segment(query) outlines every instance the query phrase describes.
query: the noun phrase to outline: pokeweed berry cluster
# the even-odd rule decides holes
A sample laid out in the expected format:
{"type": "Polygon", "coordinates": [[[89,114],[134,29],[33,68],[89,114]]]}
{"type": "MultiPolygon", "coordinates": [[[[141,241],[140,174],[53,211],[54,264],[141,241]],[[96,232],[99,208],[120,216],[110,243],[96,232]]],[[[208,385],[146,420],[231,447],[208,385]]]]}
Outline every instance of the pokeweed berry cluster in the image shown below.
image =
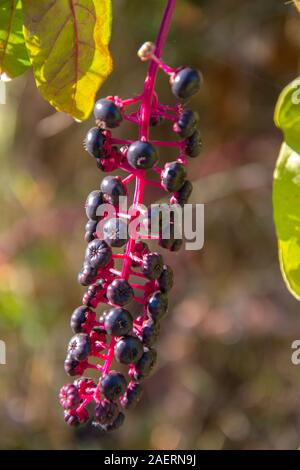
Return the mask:
{"type": "MultiPolygon", "coordinates": [[[[103,431],[111,431],[121,426],[125,418],[124,410],[131,408],[139,401],[142,393],[141,381],[150,374],[156,362],[157,354],[154,347],[160,330],[160,324],[168,309],[168,293],[173,284],[173,273],[171,267],[165,264],[162,255],[151,251],[143,239],[145,235],[140,232],[140,239],[130,236],[127,229],[128,222],[137,218],[146,186],[159,187],[170,194],[170,204],[185,205],[192,191],[192,183],[187,180],[185,167],[188,157],[195,157],[200,153],[201,141],[197,125],[199,116],[181,103],[172,107],[160,103],[154,90],[156,74],[159,67],[169,75],[172,91],[179,99],[188,99],[197,92],[201,83],[201,76],[198,71],[187,67],[172,69],[161,60],[161,53],[175,1],[169,0],[156,44],[147,42],[140,48],[138,55],[143,61],[150,60],[150,65],[143,92],[140,96],[124,100],[113,95],[96,102],[94,109],[96,124],[87,134],[85,144],[86,151],[95,158],[98,167],[105,172],[121,169],[128,173],[123,179],[119,176],[107,175],[102,181],[99,189],[90,193],[85,206],[87,219],[85,239],[88,244],[83,265],[78,276],[79,283],[87,288],[80,307],[76,308],[71,317],[71,325],[74,335],[70,340],[64,366],[68,375],[77,377],[73,384],[65,384],[60,391],[60,402],[64,410],[65,421],[70,425],[75,426],[87,422],[91,413],[94,425],[103,431]],[[169,121],[177,138],[173,141],[149,141],[149,127],[157,125],[164,120],[169,121]],[[119,126],[125,119],[139,126],[139,140],[133,141],[113,138],[111,130],[119,126]],[[122,212],[119,202],[121,197],[128,195],[128,185],[134,179],[136,184],[133,200],[133,212],[122,212]],[[179,150],[175,161],[163,165],[157,149],[170,146],[179,150]],[[99,208],[104,204],[113,206],[116,216],[110,219],[106,213],[99,213],[99,208]],[[127,374],[112,369],[114,363],[127,367],[127,374]],[[101,303],[106,305],[106,310],[97,317],[96,309],[101,303]],[[85,377],[88,370],[100,373],[100,378],[85,377]],[[130,105],[138,105],[136,110],[127,112],[130,105]],[[98,229],[101,222],[102,231],[98,229]]],[[[160,246],[172,251],[179,250],[182,241],[175,238],[172,229],[167,239],[160,231],[157,238],[160,246]]],[[[151,208],[145,216],[150,224],[151,208]]]]}

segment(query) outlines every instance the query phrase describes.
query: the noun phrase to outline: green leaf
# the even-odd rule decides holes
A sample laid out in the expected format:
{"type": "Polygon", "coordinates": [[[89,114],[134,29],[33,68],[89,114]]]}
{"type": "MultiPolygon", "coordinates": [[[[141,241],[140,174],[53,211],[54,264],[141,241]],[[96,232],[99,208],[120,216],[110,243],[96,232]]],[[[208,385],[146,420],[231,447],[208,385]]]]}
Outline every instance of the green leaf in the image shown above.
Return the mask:
{"type": "Polygon", "coordinates": [[[300,76],[284,88],[279,97],[276,105],[274,119],[277,126],[283,131],[285,142],[294,150],[300,154],[300,76]]]}
{"type": "Polygon", "coordinates": [[[274,218],[278,240],[278,244],[280,264],[283,276],[288,288],[295,297],[300,301],[300,155],[292,149],[285,143],[283,143],[277,162],[274,174],[273,191],[273,198],[274,218]]]}
{"type": "Polygon", "coordinates": [[[23,26],[22,7],[21,0],[1,0],[0,3],[0,75],[5,74],[10,78],[13,78],[23,73],[31,65],[30,63],[25,45],[23,33],[23,26]]]}
{"type": "Polygon", "coordinates": [[[24,35],[32,64],[37,85],[43,97],[47,100],[59,111],[63,111],[71,115],[78,120],[87,119],[92,110],[96,92],[112,70],[112,62],[108,47],[111,33],[111,0],[23,0],[24,20],[24,35]]]}

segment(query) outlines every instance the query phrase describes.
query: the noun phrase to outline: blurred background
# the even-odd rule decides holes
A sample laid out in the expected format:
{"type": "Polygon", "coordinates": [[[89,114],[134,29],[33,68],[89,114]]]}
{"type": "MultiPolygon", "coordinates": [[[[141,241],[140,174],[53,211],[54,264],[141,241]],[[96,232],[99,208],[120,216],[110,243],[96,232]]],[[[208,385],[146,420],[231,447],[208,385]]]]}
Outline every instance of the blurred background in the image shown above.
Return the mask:
{"type": "MultiPolygon", "coordinates": [[[[205,203],[205,247],[198,252],[163,253],[167,263],[173,265],[177,281],[170,297],[171,307],[159,341],[159,361],[155,374],[146,382],[143,400],[135,410],[128,413],[123,428],[107,436],[99,435],[91,426],[73,430],[64,424],[57,396],[59,388],[67,381],[63,368],[66,346],[71,335],[69,317],[74,308],[80,305],[83,292],[76,279],[84,253],[85,198],[90,191],[98,188],[103,175],[95,169],[94,161],[83,150],[82,141],[93,120],[79,124],[62,114],[58,114],[39,96],[31,72],[7,85],[7,104],[0,106],[1,211],[0,224],[0,338],[7,344],[7,365],[0,365],[0,449],[296,449],[300,443],[300,368],[291,363],[291,342],[300,338],[300,306],[285,289],[279,270],[271,200],[272,173],[282,137],[273,124],[273,110],[279,91],[299,73],[300,43],[300,16],[292,4],[283,0],[179,0],[164,57],[170,65],[190,65],[203,70],[206,85],[190,105],[200,113],[204,146],[202,156],[189,162],[189,174],[194,183],[193,202],[205,203]]],[[[141,91],[147,67],[137,59],[136,52],[142,42],[155,39],[164,1],[113,0],[114,16],[111,48],[115,69],[98,96],[117,94],[126,98],[141,91]]],[[[160,73],[157,88],[163,103],[174,102],[166,77],[160,73]]],[[[128,138],[135,136],[134,131],[127,122],[116,134],[128,138]]],[[[168,128],[163,126],[155,131],[158,137],[170,136],[168,128]]],[[[156,200],[160,196],[153,192],[146,202],[156,200]]]]}

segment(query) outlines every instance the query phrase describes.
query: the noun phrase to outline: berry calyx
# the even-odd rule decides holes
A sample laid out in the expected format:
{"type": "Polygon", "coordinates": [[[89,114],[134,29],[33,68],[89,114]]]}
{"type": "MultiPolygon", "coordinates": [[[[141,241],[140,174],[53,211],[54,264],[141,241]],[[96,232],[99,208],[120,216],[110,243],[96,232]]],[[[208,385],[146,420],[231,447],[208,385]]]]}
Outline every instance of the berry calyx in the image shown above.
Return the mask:
{"type": "Polygon", "coordinates": [[[89,353],[90,349],[89,335],[84,333],[79,333],[72,337],[69,343],[68,348],[68,353],[70,356],[78,361],[82,361],[82,360],[86,359],[89,353]]]}
{"type": "Polygon", "coordinates": [[[96,239],[89,243],[86,251],[85,258],[86,262],[93,268],[98,269],[107,266],[110,261],[112,257],[112,253],[111,249],[105,241],[96,239]]]}
{"type": "Polygon", "coordinates": [[[158,154],[156,149],[150,142],[142,141],[137,141],[132,143],[129,148],[127,154],[127,159],[130,166],[136,169],[143,169],[143,170],[152,168],[156,164],[158,160],[158,154]]]}

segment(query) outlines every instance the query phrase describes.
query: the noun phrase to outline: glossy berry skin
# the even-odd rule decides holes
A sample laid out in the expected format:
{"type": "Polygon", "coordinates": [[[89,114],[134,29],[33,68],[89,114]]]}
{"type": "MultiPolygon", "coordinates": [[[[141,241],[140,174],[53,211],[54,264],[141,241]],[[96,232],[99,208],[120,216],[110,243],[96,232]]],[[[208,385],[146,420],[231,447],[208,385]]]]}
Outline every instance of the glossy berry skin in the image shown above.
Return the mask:
{"type": "Polygon", "coordinates": [[[176,161],[175,162],[167,163],[165,166],[163,171],[161,175],[161,183],[164,189],[169,192],[175,192],[180,190],[184,183],[186,176],[186,172],[185,168],[183,164],[176,161]]]}
{"type": "Polygon", "coordinates": [[[115,128],[119,126],[122,121],[122,114],[120,108],[113,102],[107,99],[101,99],[96,102],[94,108],[94,114],[96,121],[98,125],[103,126],[103,125],[108,128],[115,128]]]}
{"type": "Polygon", "coordinates": [[[186,147],[185,151],[188,156],[192,158],[196,158],[200,153],[202,148],[202,144],[201,137],[199,130],[195,130],[195,132],[187,139],[186,143],[186,147]]]}
{"type": "Polygon", "coordinates": [[[103,199],[102,194],[100,191],[96,190],[90,193],[87,198],[85,205],[86,214],[89,220],[97,221],[100,219],[99,218],[96,213],[99,206],[103,203],[103,199]]]}
{"type": "Polygon", "coordinates": [[[187,67],[183,68],[176,73],[175,77],[172,77],[171,82],[172,91],[174,95],[181,99],[185,99],[189,98],[199,91],[202,82],[202,78],[200,73],[198,70],[187,67]]]}
{"type": "Polygon", "coordinates": [[[133,409],[137,404],[139,402],[143,392],[142,386],[137,382],[131,381],[128,385],[125,394],[121,397],[120,401],[121,405],[124,409],[133,409]]]}
{"type": "Polygon", "coordinates": [[[157,358],[157,354],[155,350],[153,349],[146,349],[143,354],[139,361],[136,364],[133,370],[133,376],[134,380],[141,380],[149,376],[153,369],[155,365],[157,358]]]}
{"type": "Polygon", "coordinates": [[[74,336],[71,339],[68,346],[68,352],[70,356],[79,361],[86,359],[90,351],[90,348],[89,335],[84,333],[79,333],[74,336]]]}
{"type": "Polygon", "coordinates": [[[76,308],[72,314],[70,322],[71,329],[72,329],[74,333],[80,333],[84,332],[84,323],[88,320],[89,316],[95,318],[95,313],[90,310],[87,306],[81,306],[77,308],[76,308]]]}
{"type": "Polygon", "coordinates": [[[107,400],[101,400],[101,401],[95,408],[95,418],[97,423],[103,425],[107,425],[112,424],[117,417],[119,413],[119,410],[117,404],[111,401],[107,400]]]}
{"type": "Polygon", "coordinates": [[[119,205],[119,198],[123,196],[126,196],[127,193],[126,188],[123,184],[121,178],[117,176],[107,176],[102,180],[100,188],[103,194],[106,201],[111,204],[117,206],[119,205]]]}
{"type": "Polygon", "coordinates": [[[125,336],[119,340],[116,344],[114,351],[116,360],[122,364],[129,364],[137,362],[141,358],[143,354],[143,347],[141,341],[137,337],[131,336],[125,336]]]}
{"type": "Polygon", "coordinates": [[[84,144],[85,144],[85,148],[90,155],[98,159],[104,157],[105,155],[104,147],[105,139],[105,135],[104,135],[102,130],[97,127],[92,127],[88,132],[86,136],[84,144]]]}
{"type": "Polygon", "coordinates": [[[109,335],[117,336],[117,337],[126,335],[132,331],[133,324],[133,320],[132,316],[129,311],[123,308],[114,308],[107,312],[104,319],[104,327],[109,335]]]}
{"type": "Polygon", "coordinates": [[[189,137],[193,134],[196,129],[197,124],[199,118],[197,113],[192,111],[188,109],[185,109],[179,117],[178,121],[174,124],[173,129],[180,137],[185,139],[189,137]]]}
{"type": "Polygon", "coordinates": [[[126,305],[132,300],[134,293],[132,288],[126,280],[122,279],[116,279],[107,287],[107,297],[110,302],[115,305],[122,306],[126,305]]]}
{"type": "Polygon", "coordinates": [[[81,363],[71,355],[68,355],[65,360],[64,365],[65,372],[70,376],[82,375],[84,369],[81,363]]]}
{"type": "Polygon", "coordinates": [[[132,143],[129,148],[127,154],[127,158],[129,165],[136,169],[142,169],[144,170],[152,168],[158,161],[158,154],[156,148],[149,142],[137,141],[132,143]]]}
{"type": "Polygon", "coordinates": [[[123,424],[125,419],[125,415],[121,412],[120,411],[117,417],[112,424],[110,424],[102,426],[102,430],[105,432],[109,432],[114,431],[121,427],[123,424]]]}
{"type": "Polygon", "coordinates": [[[97,274],[97,270],[91,266],[87,263],[84,263],[84,264],[81,270],[78,275],[78,283],[82,285],[83,286],[88,286],[93,283],[97,274]]]}
{"type": "Polygon", "coordinates": [[[193,186],[191,182],[187,180],[186,180],[183,185],[178,192],[175,192],[171,200],[172,205],[173,204],[178,204],[183,207],[188,201],[191,195],[193,190],[193,186]]]}
{"type": "Polygon", "coordinates": [[[84,238],[87,243],[88,243],[97,238],[97,229],[98,221],[90,220],[89,219],[85,227],[85,236],[84,238]]]}
{"type": "Polygon", "coordinates": [[[153,321],[153,319],[150,319],[143,323],[142,336],[142,341],[145,346],[149,347],[153,346],[156,342],[160,331],[160,324],[158,320],[153,321]]]}
{"type": "Polygon", "coordinates": [[[148,253],[143,256],[142,271],[145,276],[149,279],[150,279],[154,280],[159,278],[163,270],[163,259],[161,255],[157,253],[148,253]]]}
{"type": "Polygon", "coordinates": [[[109,246],[114,247],[121,247],[125,245],[127,241],[128,237],[128,232],[127,234],[128,229],[126,221],[120,218],[110,218],[104,223],[103,228],[103,237],[105,241],[109,246]]]}
{"type": "Polygon", "coordinates": [[[126,390],[127,384],[125,378],[121,373],[115,371],[111,371],[106,375],[100,378],[100,390],[103,395],[109,400],[114,401],[118,399],[123,395],[126,390]]]}
{"type": "Polygon", "coordinates": [[[64,413],[64,420],[68,425],[73,427],[77,427],[81,424],[78,416],[71,413],[67,410],[64,413]]]}
{"type": "Polygon", "coordinates": [[[67,410],[76,408],[79,404],[81,400],[76,386],[72,384],[65,384],[60,390],[59,397],[60,403],[63,408],[67,410]]]}
{"type": "Polygon", "coordinates": [[[151,318],[160,320],[167,312],[168,308],[168,300],[167,295],[160,291],[156,291],[149,297],[147,305],[147,311],[151,318]]]}
{"type": "Polygon", "coordinates": [[[174,281],[174,276],[173,271],[171,267],[167,265],[163,265],[163,270],[158,280],[158,284],[160,289],[163,293],[165,293],[172,289],[174,281]]]}
{"type": "Polygon", "coordinates": [[[112,257],[112,251],[105,241],[97,239],[89,243],[87,249],[86,248],[85,260],[91,267],[96,269],[103,268],[108,265],[112,257]]]}

